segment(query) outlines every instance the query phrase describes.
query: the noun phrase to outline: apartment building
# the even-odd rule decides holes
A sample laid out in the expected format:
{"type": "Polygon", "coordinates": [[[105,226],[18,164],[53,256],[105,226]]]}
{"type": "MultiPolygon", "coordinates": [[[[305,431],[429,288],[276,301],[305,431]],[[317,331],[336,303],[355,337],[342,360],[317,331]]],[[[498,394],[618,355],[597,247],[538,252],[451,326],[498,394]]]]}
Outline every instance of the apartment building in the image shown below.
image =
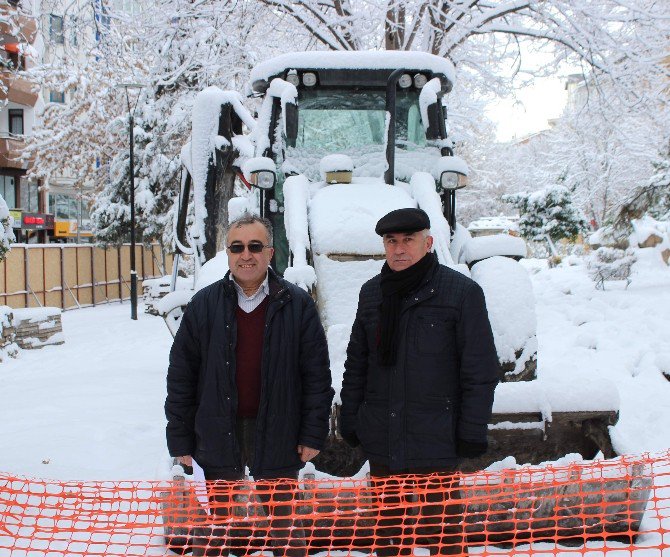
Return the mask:
{"type": "Polygon", "coordinates": [[[58,176],[51,180],[47,191],[41,191],[39,180],[28,179],[27,174],[33,162],[22,156],[26,140],[31,134],[37,118],[46,103],[63,103],[67,101],[67,93],[50,90],[41,90],[22,75],[22,71],[42,62],[52,62],[64,55],[66,45],[77,47],[77,30],[63,13],[66,2],[31,0],[0,0],[0,192],[10,208],[14,221],[14,231],[18,242],[35,243],[58,242],[86,242],[92,238],[88,206],[82,195],[83,191],[75,176],[58,176]]]}
{"type": "Polygon", "coordinates": [[[10,209],[14,218],[15,235],[18,242],[46,242],[54,225],[53,215],[48,213],[46,195],[39,192],[38,181],[27,179],[26,175],[31,161],[21,159],[26,136],[31,133],[35,120],[36,111],[40,109],[41,97],[34,85],[20,74],[34,61],[28,53],[35,53],[39,47],[39,23],[32,10],[21,6],[19,1],[0,1],[0,192],[10,209]]]}

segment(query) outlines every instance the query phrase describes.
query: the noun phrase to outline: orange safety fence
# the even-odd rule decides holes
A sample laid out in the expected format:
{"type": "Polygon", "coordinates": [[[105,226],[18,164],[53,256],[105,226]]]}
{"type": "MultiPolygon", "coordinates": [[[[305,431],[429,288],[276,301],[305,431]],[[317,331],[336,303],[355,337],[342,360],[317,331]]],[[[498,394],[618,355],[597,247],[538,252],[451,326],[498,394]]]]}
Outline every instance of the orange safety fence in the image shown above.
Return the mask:
{"type": "Polygon", "coordinates": [[[609,460],[548,466],[528,466],[469,474],[406,476],[365,479],[304,478],[298,482],[286,480],[255,482],[194,482],[178,478],[172,481],[64,482],[30,479],[0,474],[0,556],[27,557],[162,555],[193,551],[193,555],[249,555],[267,550],[266,555],[371,555],[421,555],[513,553],[527,555],[586,554],[590,557],[607,553],[670,556],[670,451],[659,455],[627,456],[609,460]]]}

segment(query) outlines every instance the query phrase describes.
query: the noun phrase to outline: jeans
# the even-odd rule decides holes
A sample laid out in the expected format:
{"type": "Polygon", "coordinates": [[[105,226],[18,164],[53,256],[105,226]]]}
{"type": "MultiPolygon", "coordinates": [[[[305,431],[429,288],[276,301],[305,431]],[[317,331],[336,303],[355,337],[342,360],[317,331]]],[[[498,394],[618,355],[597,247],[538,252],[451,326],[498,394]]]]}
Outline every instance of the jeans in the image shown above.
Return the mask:
{"type": "MultiPolygon", "coordinates": [[[[307,553],[304,531],[301,520],[292,520],[294,495],[297,489],[297,484],[264,482],[264,490],[255,492],[270,522],[270,540],[274,556],[305,557],[307,553]]],[[[205,556],[228,556],[231,548],[225,546],[226,527],[217,527],[211,530],[203,529],[205,535],[194,540],[194,557],[205,556]]],[[[242,457],[242,468],[254,462],[256,418],[237,418],[236,433],[242,457]]],[[[212,509],[217,518],[230,518],[233,501],[231,491],[211,496],[212,509]]],[[[227,470],[208,467],[204,469],[206,481],[218,480],[233,481],[244,479],[244,473],[232,474],[227,470]]],[[[298,472],[286,479],[297,480],[298,476],[298,472]]],[[[250,552],[258,551],[258,548],[249,548],[250,552]]]]}

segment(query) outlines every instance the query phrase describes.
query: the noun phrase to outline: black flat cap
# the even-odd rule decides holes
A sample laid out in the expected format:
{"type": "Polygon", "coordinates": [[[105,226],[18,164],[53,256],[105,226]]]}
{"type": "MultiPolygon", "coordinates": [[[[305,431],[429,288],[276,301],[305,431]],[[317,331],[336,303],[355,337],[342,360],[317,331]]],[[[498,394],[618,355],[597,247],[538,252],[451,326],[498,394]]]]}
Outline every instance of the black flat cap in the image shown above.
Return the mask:
{"type": "Polygon", "coordinates": [[[404,208],[391,211],[379,220],[375,228],[375,232],[381,236],[390,233],[412,233],[430,228],[430,221],[426,212],[417,208],[404,208]]]}

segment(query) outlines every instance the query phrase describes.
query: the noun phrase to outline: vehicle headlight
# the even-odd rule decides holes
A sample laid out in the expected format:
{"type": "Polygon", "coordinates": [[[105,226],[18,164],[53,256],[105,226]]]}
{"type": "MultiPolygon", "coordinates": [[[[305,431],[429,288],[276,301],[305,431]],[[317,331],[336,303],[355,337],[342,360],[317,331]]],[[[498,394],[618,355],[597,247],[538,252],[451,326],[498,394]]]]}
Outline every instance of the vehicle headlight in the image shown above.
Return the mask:
{"type": "Polygon", "coordinates": [[[402,74],[398,81],[399,86],[402,88],[407,88],[411,86],[413,81],[411,76],[408,74],[402,74]]]}
{"type": "Polygon", "coordinates": [[[287,74],[286,79],[287,82],[297,87],[300,83],[300,79],[297,73],[294,69],[287,74]]]}
{"type": "Polygon", "coordinates": [[[315,73],[311,72],[307,72],[303,74],[302,79],[303,84],[308,87],[311,87],[317,84],[317,76],[315,73]]]}
{"type": "Polygon", "coordinates": [[[263,170],[255,173],[256,181],[255,185],[259,188],[264,190],[268,190],[273,188],[275,183],[275,173],[271,171],[267,170],[263,170]]]}
{"type": "Polygon", "coordinates": [[[426,84],[428,80],[427,76],[426,76],[422,74],[416,74],[413,81],[415,87],[420,89],[421,88],[426,85],[426,84]]]}

